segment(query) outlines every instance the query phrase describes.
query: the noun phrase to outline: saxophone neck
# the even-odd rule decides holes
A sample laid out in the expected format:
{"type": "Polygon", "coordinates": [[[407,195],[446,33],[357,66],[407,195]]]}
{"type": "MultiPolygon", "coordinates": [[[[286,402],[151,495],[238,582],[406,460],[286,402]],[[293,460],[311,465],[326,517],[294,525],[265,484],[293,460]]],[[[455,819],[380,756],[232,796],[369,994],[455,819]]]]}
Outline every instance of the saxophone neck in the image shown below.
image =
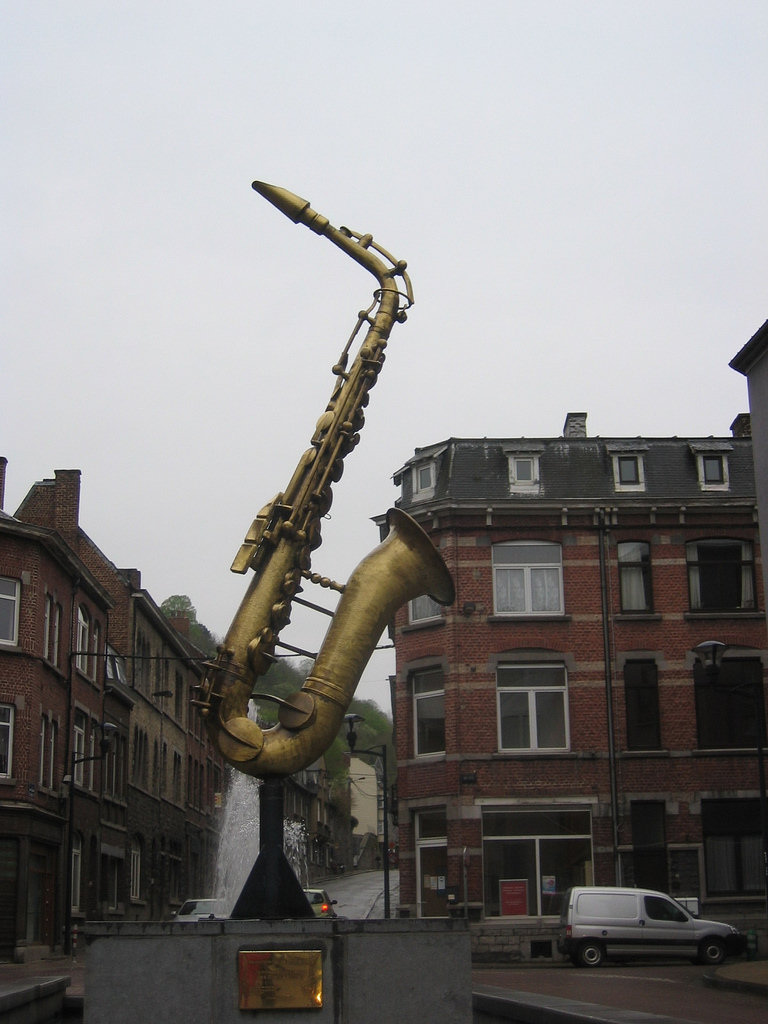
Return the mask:
{"type": "Polygon", "coordinates": [[[413,294],[410,280],[406,272],[407,263],[403,260],[397,260],[373,241],[372,235],[356,233],[345,227],[335,228],[328,219],[311,208],[310,203],[288,190],[259,181],[254,181],[252,187],[295,223],[302,223],[316,233],[325,237],[376,277],[383,291],[393,293],[399,306],[400,298],[404,299],[403,311],[413,304],[413,294]],[[394,282],[394,277],[400,277],[404,285],[403,293],[394,282]]]}

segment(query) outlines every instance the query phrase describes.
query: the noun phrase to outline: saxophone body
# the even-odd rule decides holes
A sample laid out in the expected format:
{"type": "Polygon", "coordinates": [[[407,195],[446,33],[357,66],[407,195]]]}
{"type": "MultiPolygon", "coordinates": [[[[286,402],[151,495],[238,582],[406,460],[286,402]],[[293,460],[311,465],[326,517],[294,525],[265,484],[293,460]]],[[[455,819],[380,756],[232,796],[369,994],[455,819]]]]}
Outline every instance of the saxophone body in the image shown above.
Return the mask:
{"type": "Polygon", "coordinates": [[[454,600],[453,582],[443,560],[425,532],[400,509],[388,510],[389,535],[359,564],[345,586],[311,572],[311,554],[321,543],[320,525],[332,502],[332,485],[340,481],[345,457],[357,446],[364,423],[364,409],[384,361],[387,341],[395,323],[404,322],[413,299],[405,262],[395,260],[369,236],[334,227],[303,200],[285,190],[254,181],[253,187],[293,220],[326,237],[376,277],[378,284],[371,306],[358,314],[357,323],[333,371],[336,381],[328,404],[286,488],[258,513],[231,567],[234,572],[254,574],[214,662],[210,663],[194,704],[199,708],[212,741],[225,759],[243,773],[263,778],[287,776],[313,763],[334,741],[362,673],[385,627],[401,604],[425,593],[448,605],[454,600]],[[287,701],[279,701],[278,724],[264,731],[247,714],[257,681],[275,661],[280,632],[290,621],[291,607],[306,580],[342,594],[316,661],[301,690],[287,701]],[[351,365],[347,366],[351,344],[362,330],[365,334],[351,365]]]}

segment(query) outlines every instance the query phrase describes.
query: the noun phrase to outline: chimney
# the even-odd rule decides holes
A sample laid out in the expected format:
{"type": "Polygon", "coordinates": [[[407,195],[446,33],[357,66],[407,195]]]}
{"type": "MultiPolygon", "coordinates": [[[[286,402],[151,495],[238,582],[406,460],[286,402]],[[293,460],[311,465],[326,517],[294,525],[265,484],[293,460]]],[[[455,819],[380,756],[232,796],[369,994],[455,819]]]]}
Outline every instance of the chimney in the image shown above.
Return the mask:
{"type": "Polygon", "coordinates": [[[751,425],[751,418],[749,413],[739,413],[730,426],[733,438],[752,438],[751,425]]]}
{"type": "Polygon", "coordinates": [[[7,463],[8,461],[6,457],[0,455],[0,511],[4,511],[4,503],[5,487],[7,463]]]}
{"type": "Polygon", "coordinates": [[[81,470],[55,470],[55,518],[54,527],[60,535],[66,539],[71,539],[76,535],[79,525],[80,480],[81,470]]]}
{"type": "Polygon", "coordinates": [[[581,412],[569,412],[566,417],[563,429],[563,437],[568,438],[585,438],[587,435],[586,427],[587,413],[581,412]]]}
{"type": "Polygon", "coordinates": [[[183,616],[174,616],[170,618],[170,622],[176,631],[185,637],[189,637],[190,633],[190,621],[187,616],[181,615],[183,616]]]}

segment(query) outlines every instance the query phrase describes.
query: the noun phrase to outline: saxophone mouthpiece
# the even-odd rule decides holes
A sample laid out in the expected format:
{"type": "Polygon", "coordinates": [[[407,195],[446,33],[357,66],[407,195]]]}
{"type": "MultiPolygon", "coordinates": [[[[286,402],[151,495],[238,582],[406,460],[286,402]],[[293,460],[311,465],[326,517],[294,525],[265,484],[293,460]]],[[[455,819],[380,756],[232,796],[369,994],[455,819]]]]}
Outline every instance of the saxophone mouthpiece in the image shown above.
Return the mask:
{"type": "Polygon", "coordinates": [[[309,201],[303,199],[288,190],[259,181],[254,181],[251,186],[285,215],[295,223],[302,223],[309,227],[318,234],[324,234],[329,224],[328,220],[311,209],[309,201]]]}

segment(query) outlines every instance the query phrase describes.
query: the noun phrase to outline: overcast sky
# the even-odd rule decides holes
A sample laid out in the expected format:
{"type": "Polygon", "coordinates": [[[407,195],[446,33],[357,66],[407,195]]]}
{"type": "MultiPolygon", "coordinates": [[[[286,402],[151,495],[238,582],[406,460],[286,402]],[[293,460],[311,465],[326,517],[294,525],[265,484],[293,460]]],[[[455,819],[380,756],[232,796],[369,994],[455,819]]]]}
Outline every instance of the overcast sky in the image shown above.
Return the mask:
{"type": "MultiPolygon", "coordinates": [[[[766,319],[768,4],[743,0],[410,2],[130,0],[0,0],[2,103],[2,381],[0,452],[9,458],[5,511],[14,512],[32,484],[59,469],[82,469],[81,526],[118,566],[141,568],[144,585],[159,604],[172,593],[189,594],[202,623],[223,636],[246,587],[228,567],[256,511],[287,483],[333,388],[331,369],[375,280],[328,242],[289,221],[250,188],[253,178],[283,186],[311,201],[333,223],[366,232],[408,265],[417,299],[407,324],[395,328],[359,447],[348,460],[312,569],[342,581],[379,539],[371,519],[395,501],[392,475],[418,448],[452,436],[558,436],[568,411],[588,412],[588,432],[605,436],[723,435],[747,404],[746,383],[727,363],[766,319]]],[[[391,654],[373,657],[357,692],[387,707],[391,654]]],[[[296,616],[288,640],[316,647],[327,623],[296,616]]]]}

